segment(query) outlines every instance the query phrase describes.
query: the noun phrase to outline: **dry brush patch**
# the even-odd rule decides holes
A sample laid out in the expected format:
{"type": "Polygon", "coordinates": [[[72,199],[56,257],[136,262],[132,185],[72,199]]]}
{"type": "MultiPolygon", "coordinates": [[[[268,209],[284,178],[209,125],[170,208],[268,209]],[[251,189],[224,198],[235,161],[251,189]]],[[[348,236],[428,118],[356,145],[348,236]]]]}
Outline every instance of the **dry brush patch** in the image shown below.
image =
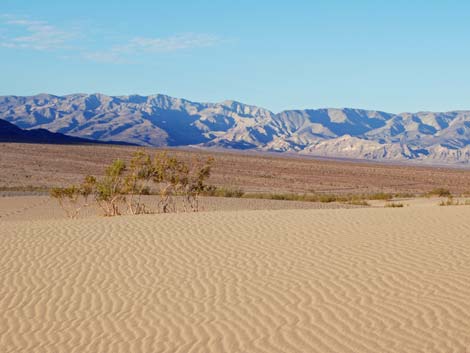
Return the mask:
{"type": "Polygon", "coordinates": [[[326,203],[333,203],[333,202],[365,206],[369,206],[368,200],[390,200],[397,196],[393,194],[385,193],[361,194],[331,194],[311,193],[307,194],[285,193],[255,193],[249,192],[245,193],[242,189],[238,188],[234,189],[228,188],[216,188],[215,190],[211,190],[208,195],[212,196],[231,197],[235,197],[251,199],[263,199],[285,201],[313,202],[326,203]]]}
{"type": "Polygon", "coordinates": [[[128,164],[121,159],[116,159],[106,168],[103,177],[97,177],[88,175],[79,186],[73,185],[68,187],[54,188],[50,191],[50,196],[56,199],[68,217],[73,218],[77,217],[81,209],[88,206],[93,202],[97,204],[105,216],[117,216],[125,213],[132,215],[154,213],[166,213],[184,211],[198,212],[199,208],[199,196],[205,191],[211,188],[206,182],[211,172],[213,158],[210,157],[203,161],[199,159],[194,159],[187,163],[164,153],[157,153],[152,160],[150,155],[143,151],[136,151],[128,164]],[[142,195],[153,195],[159,198],[156,209],[148,206],[142,199],[142,195]],[[175,200],[176,196],[183,200],[180,208],[175,200]]]}
{"type": "Polygon", "coordinates": [[[456,199],[451,195],[445,200],[441,200],[438,205],[441,206],[469,206],[470,204],[470,200],[466,199],[467,200],[462,200],[456,199]]]}
{"type": "Polygon", "coordinates": [[[425,196],[429,196],[429,197],[433,196],[444,197],[452,197],[452,194],[450,190],[446,188],[442,187],[438,187],[440,188],[435,188],[428,192],[425,196]]]}
{"type": "Polygon", "coordinates": [[[386,208],[403,208],[405,205],[403,203],[397,202],[388,202],[383,206],[386,208]]]}

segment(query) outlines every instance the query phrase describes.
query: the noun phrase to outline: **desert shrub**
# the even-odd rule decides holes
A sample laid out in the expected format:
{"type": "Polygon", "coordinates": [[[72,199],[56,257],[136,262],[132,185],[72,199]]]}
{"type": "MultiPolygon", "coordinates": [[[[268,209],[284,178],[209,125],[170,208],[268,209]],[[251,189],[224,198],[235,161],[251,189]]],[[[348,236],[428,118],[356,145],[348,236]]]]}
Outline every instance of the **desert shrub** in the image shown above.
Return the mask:
{"type": "Polygon", "coordinates": [[[104,176],[98,179],[88,175],[80,187],[58,188],[51,191],[51,196],[57,199],[61,205],[67,209],[71,216],[75,214],[68,209],[78,209],[78,207],[65,207],[69,205],[77,206],[80,197],[87,200],[89,196],[93,195],[94,200],[103,211],[105,216],[116,216],[124,212],[123,206],[127,206],[127,213],[134,215],[138,214],[160,212],[177,212],[177,204],[174,197],[179,197],[182,201],[184,211],[199,211],[199,196],[206,191],[214,189],[206,183],[209,178],[213,161],[212,156],[204,161],[197,159],[188,164],[174,157],[170,157],[165,153],[159,153],[153,159],[146,153],[138,150],[133,156],[128,166],[124,161],[117,159],[105,169],[104,176]],[[159,196],[157,210],[148,209],[141,196],[155,194],[159,196]]]}
{"type": "Polygon", "coordinates": [[[76,186],[71,186],[64,188],[52,188],[50,191],[50,196],[58,201],[59,204],[69,218],[75,218],[77,217],[81,207],[79,205],[79,199],[80,195],[79,190],[76,186]]]}
{"type": "Polygon", "coordinates": [[[101,179],[95,182],[94,188],[95,192],[95,199],[100,207],[104,212],[104,216],[113,216],[120,215],[121,213],[119,206],[121,202],[126,201],[126,190],[124,172],[126,169],[126,165],[123,160],[118,159],[105,169],[105,176],[101,179]]]}
{"type": "Polygon", "coordinates": [[[240,198],[244,196],[245,192],[241,188],[237,188],[225,187],[216,188],[212,187],[214,188],[207,188],[203,195],[220,197],[235,198],[240,198]]]}
{"type": "Polygon", "coordinates": [[[89,197],[93,192],[93,187],[96,182],[95,178],[91,176],[87,176],[84,181],[80,186],[73,186],[62,188],[52,188],[50,191],[50,196],[58,201],[59,204],[69,218],[76,218],[79,214],[81,210],[89,205],[89,197]]]}
{"type": "Polygon", "coordinates": [[[376,193],[368,195],[367,198],[370,200],[383,200],[387,201],[392,199],[393,197],[393,195],[389,193],[385,193],[381,192],[380,193],[376,193]]]}
{"type": "Polygon", "coordinates": [[[290,194],[285,194],[273,193],[270,198],[274,200],[294,200],[295,198],[296,197],[290,194]]]}
{"type": "Polygon", "coordinates": [[[130,162],[130,165],[128,169],[128,173],[124,180],[124,191],[127,195],[125,199],[127,204],[128,210],[130,214],[138,214],[151,213],[152,211],[146,207],[146,206],[142,201],[141,195],[150,195],[150,186],[155,170],[149,155],[141,151],[137,151],[133,156],[130,162]]]}
{"type": "Polygon", "coordinates": [[[443,188],[436,188],[432,190],[427,194],[431,196],[447,197],[451,197],[452,195],[449,189],[443,188]]]}
{"type": "Polygon", "coordinates": [[[340,197],[333,195],[325,194],[323,195],[319,195],[318,200],[319,202],[326,203],[337,202],[339,198],[340,197]]]}
{"type": "Polygon", "coordinates": [[[396,198],[412,198],[416,197],[416,195],[412,193],[403,192],[401,193],[397,193],[393,195],[396,198]]]}
{"type": "Polygon", "coordinates": [[[442,206],[455,206],[460,205],[460,202],[457,200],[453,200],[455,199],[451,196],[450,196],[445,200],[443,200],[437,205],[442,206]]]}
{"type": "Polygon", "coordinates": [[[370,206],[370,202],[369,204],[366,200],[352,200],[345,203],[358,206],[370,206]]]}
{"type": "Polygon", "coordinates": [[[57,199],[70,217],[75,217],[82,206],[78,206],[80,198],[86,201],[91,194],[94,200],[103,211],[105,216],[117,216],[124,212],[123,206],[127,206],[127,214],[137,214],[161,212],[177,212],[175,198],[179,197],[182,201],[184,211],[199,211],[199,196],[215,188],[207,184],[214,159],[211,157],[204,161],[200,160],[195,160],[188,164],[174,157],[170,157],[165,153],[159,153],[152,159],[146,152],[138,151],[133,156],[128,166],[119,158],[106,168],[103,178],[96,178],[88,175],[79,187],[73,186],[66,188],[56,188],[50,191],[51,197],[57,199]],[[156,210],[151,209],[143,202],[142,195],[155,195],[159,196],[158,205],[156,210]]]}
{"type": "Polygon", "coordinates": [[[243,198],[254,199],[269,199],[271,195],[271,194],[266,193],[262,193],[248,192],[247,194],[245,191],[241,197],[243,198]]]}
{"type": "Polygon", "coordinates": [[[403,203],[389,202],[390,203],[386,203],[384,207],[389,208],[403,208],[404,206],[404,204],[403,203]]]}
{"type": "Polygon", "coordinates": [[[316,202],[327,203],[337,202],[356,205],[369,206],[368,200],[378,200],[391,201],[395,196],[408,197],[413,197],[413,194],[399,194],[395,195],[390,193],[384,193],[384,192],[369,194],[339,194],[317,193],[307,193],[303,194],[289,193],[270,193],[254,192],[244,193],[241,189],[219,188],[213,188],[204,194],[209,196],[230,197],[239,197],[255,199],[266,199],[288,201],[316,202]]]}
{"type": "Polygon", "coordinates": [[[179,180],[179,184],[176,189],[182,194],[183,200],[183,207],[185,211],[189,211],[197,212],[199,209],[199,196],[209,189],[212,189],[206,182],[210,175],[212,166],[214,159],[210,157],[204,161],[199,159],[195,159],[190,163],[189,168],[183,168],[182,171],[184,173],[179,180]]]}
{"type": "Polygon", "coordinates": [[[312,202],[330,203],[334,202],[366,206],[370,205],[367,200],[381,199],[380,200],[386,199],[387,200],[394,195],[388,194],[356,194],[305,194],[283,193],[285,194],[277,193],[247,193],[242,196],[245,198],[270,199],[277,200],[293,201],[312,202]]]}
{"type": "Polygon", "coordinates": [[[365,200],[365,198],[359,195],[346,195],[324,194],[306,194],[284,193],[247,193],[242,196],[245,198],[268,199],[277,200],[291,201],[312,202],[330,203],[333,202],[350,203],[355,202],[359,203],[360,200],[365,200]]]}
{"type": "Polygon", "coordinates": [[[165,152],[156,155],[153,162],[153,169],[152,180],[156,185],[160,198],[158,203],[159,211],[164,212],[162,213],[176,212],[177,208],[176,207],[175,197],[181,189],[181,185],[185,183],[189,176],[189,167],[184,163],[173,157],[169,157],[165,152]]]}
{"type": "Polygon", "coordinates": [[[467,200],[455,200],[452,196],[450,197],[449,197],[445,200],[440,201],[439,206],[470,206],[470,200],[466,199],[467,200]]]}

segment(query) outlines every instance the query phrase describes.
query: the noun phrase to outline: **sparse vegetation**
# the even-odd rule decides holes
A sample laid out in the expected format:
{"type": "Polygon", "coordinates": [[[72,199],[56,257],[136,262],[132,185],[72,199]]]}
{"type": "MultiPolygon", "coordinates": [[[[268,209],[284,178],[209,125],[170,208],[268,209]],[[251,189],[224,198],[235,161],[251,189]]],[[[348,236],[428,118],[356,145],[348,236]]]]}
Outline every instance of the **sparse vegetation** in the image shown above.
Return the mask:
{"type": "Polygon", "coordinates": [[[189,169],[184,169],[185,174],[180,180],[181,189],[184,200],[183,205],[185,207],[185,211],[189,210],[195,212],[199,211],[199,196],[210,187],[205,183],[207,178],[210,176],[211,168],[214,160],[211,156],[205,162],[195,159],[191,162],[189,169]]]}
{"type": "Polygon", "coordinates": [[[93,199],[102,210],[105,216],[116,216],[124,213],[133,214],[156,213],[161,212],[166,213],[179,211],[175,201],[176,195],[182,199],[182,210],[197,212],[199,208],[199,195],[207,190],[212,189],[205,183],[210,174],[213,161],[212,156],[204,161],[196,159],[189,164],[163,153],[157,154],[153,160],[146,152],[138,151],[133,156],[128,167],[123,160],[118,159],[106,168],[105,174],[101,179],[88,175],[80,186],[72,186],[64,188],[53,188],[49,194],[56,199],[69,217],[75,218],[82,208],[89,205],[88,198],[93,194],[93,199]],[[158,195],[158,208],[153,210],[143,203],[141,195],[158,195]]]}
{"type": "Polygon", "coordinates": [[[452,194],[449,189],[443,188],[436,188],[427,193],[427,196],[432,196],[447,197],[451,197],[452,195],[452,194]]]}
{"type": "Polygon", "coordinates": [[[243,197],[245,193],[241,188],[223,187],[212,187],[207,190],[204,193],[205,196],[223,197],[234,198],[239,198],[243,197]]]}
{"type": "Polygon", "coordinates": [[[409,198],[413,198],[417,197],[417,195],[412,193],[409,193],[404,192],[400,193],[397,193],[393,194],[394,198],[402,198],[404,199],[409,198]]]}
{"type": "Polygon", "coordinates": [[[152,181],[154,170],[150,156],[141,151],[137,151],[134,155],[130,162],[129,173],[125,178],[124,189],[125,193],[127,194],[126,201],[129,213],[134,214],[139,214],[150,213],[146,206],[142,201],[142,195],[146,195],[150,194],[150,185],[152,181]]]}
{"type": "Polygon", "coordinates": [[[115,216],[121,214],[119,207],[121,202],[126,200],[124,193],[125,193],[124,171],[126,170],[126,165],[122,160],[118,159],[106,168],[105,175],[102,179],[98,180],[95,178],[94,188],[96,201],[100,207],[104,212],[105,216],[115,216]]]}
{"type": "Polygon", "coordinates": [[[450,196],[445,200],[441,200],[438,205],[441,206],[469,206],[470,204],[470,200],[468,199],[462,200],[454,199],[454,197],[450,196]]]}
{"type": "Polygon", "coordinates": [[[353,200],[345,203],[358,206],[370,206],[370,203],[365,200],[353,200]]]}
{"type": "Polygon", "coordinates": [[[285,193],[244,193],[240,191],[240,193],[232,192],[232,189],[219,188],[209,194],[210,196],[231,197],[239,197],[257,199],[265,199],[291,201],[310,202],[330,203],[334,202],[362,206],[371,206],[367,201],[376,200],[383,200],[388,201],[393,199],[396,195],[389,193],[357,194],[331,194],[313,193],[307,194],[285,193]]]}
{"type": "Polygon", "coordinates": [[[404,206],[404,204],[403,203],[391,202],[387,202],[384,207],[389,208],[403,208],[404,206]]]}
{"type": "Polygon", "coordinates": [[[439,204],[439,206],[455,206],[460,205],[460,204],[459,200],[456,200],[451,196],[446,199],[447,200],[442,200],[439,204]]]}
{"type": "Polygon", "coordinates": [[[83,182],[80,186],[72,186],[64,188],[54,188],[50,190],[50,196],[56,199],[61,207],[69,218],[76,218],[79,214],[81,210],[89,205],[89,198],[93,191],[93,187],[96,183],[96,179],[91,176],[87,176],[83,182]]]}
{"type": "Polygon", "coordinates": [[[393,199],[394,195],[389,193],[385,193],[381,192],[382,193],[375,193],[370,195],[366,195],[366,197],[370,200],[382,200],[387,201],[393,199]]]}
{"type": "Polygon", "coordinates": [[[368,200],[381,200],[394,197],[390,194],[342,194],[305,194],[283,193],[245,193],[242,198],[266,199],[290,201],[313,202],[327,203],[336,202],[355,205],[369,206],[368,200]]]}

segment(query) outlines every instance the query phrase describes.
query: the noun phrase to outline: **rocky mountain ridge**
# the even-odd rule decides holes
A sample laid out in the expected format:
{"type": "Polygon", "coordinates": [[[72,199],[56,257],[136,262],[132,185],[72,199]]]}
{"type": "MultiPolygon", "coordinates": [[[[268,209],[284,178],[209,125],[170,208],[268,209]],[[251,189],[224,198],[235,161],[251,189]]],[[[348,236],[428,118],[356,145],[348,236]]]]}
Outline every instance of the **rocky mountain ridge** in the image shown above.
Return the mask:
{"type": "Polygon", "coordinates": [[[75,94],[63,96],[41,94],[27,97],[9,96],[0,97],[0,117],[24,129],[41,128],[73,136],[104,141],[120,141],[149,146],[198,146],[202,148],[225,148],[298,153],[306,155],[390,161],[412,160],[435,163],[470,164],[470,111],[455,111],[438,113],[426,112],[394,114],[378,111],[345,108],[335,109],[289,110],[278,113],[234,101],[226,101],[219,103],[199,103],[163,95],[139,96],[108,96],[101,94],[75,94]]]}

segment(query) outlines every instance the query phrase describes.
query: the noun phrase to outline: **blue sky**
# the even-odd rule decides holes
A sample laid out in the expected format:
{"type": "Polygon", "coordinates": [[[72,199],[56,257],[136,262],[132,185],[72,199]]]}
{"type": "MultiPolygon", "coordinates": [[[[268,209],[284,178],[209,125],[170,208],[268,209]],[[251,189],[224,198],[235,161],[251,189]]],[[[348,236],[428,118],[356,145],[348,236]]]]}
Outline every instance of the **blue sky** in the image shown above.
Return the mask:
{"type": "Polygon", "coordinates": [[[349,107],[376,109],[397,113],[405,111],[470,109],[470,1],[379,1],[294,1],[217,1],[213,0],[165,1],[136,0],[132,1],[33,1],[3,0],[0,9],[0,95],[28,95],[44,92],[58,94],[99,92],[113,95],[162,93],[193,100],[214,102],[231,99],[265,107],[274,111],[296,108],[349,107]]]}

